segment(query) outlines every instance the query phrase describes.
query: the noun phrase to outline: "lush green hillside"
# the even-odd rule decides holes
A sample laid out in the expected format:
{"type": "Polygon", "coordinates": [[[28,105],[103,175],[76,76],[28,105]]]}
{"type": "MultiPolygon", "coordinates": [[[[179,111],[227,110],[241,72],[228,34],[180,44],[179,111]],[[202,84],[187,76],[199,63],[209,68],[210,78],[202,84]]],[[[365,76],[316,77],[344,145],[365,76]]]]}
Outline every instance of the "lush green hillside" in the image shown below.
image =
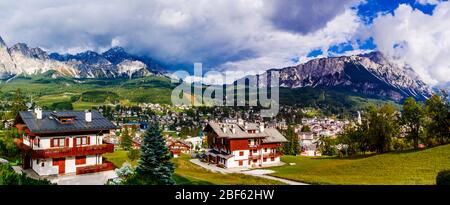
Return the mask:
{"type": "Polygon", "coordinates": [[[377,185],[422,185],[435,184],[435,180],[438,172],[445,169],[450,169],[450,145],[446,145],[421,151],[399,152],[376,155],[368,157],[349,159],[342,159],[326,157],[315,157],[285,156],[281,159],[287,163],[295,163],[295,166],[286,165],[281,167],[271,169],[277,172],[272,175],[280,177],[299,181],[314,184],[349,184],[364,185],[368,184],[377,185]]]}
{"type": "Polygon", "coordinates": [[[123,104],[132,105],[143,102],[167,104],[170,103],[170,94],[175,85],[170,83],[170,81],[167,77],[154,76],[136,79],[97,79],[77,80],[65,78],[52,79],[44,76],[37,76],[33,77],[21,77],[13,80],[7,83],[3,82],[0,85],[2,99],[13,99],[14,91],[19,88],[28,97],[32,96],[34,101],[39,105],[51,108],[57,105],[72,103],[75,109],[86,109],[94,106],[106,104],[114,104],[119,102],[123,104]]]}
{"type": "MultiPolygon", "coordinates": [[[[39,105],[49,109],[67,109],[72,106],[75,109],[87,109],[93,106],[108,104],[112,105],[119,103],[123,105],[135,105],[139,103],[152,103],[169,104],[172,90],[176,85],[171,83],[169,78],[156,76],[134,79],[92,79],[78,80],[67,78],[61,78],[53,79],[47,75],[28,77],[19,77],[7,83],[3,82],[0,85],[1,96],[4,99],[13,99],[14,91],[19,87],[27,97],[32,96],[34,101],[39,105]]],[[[296,104],[306,107],[317,107],[322,108],[325,114],[338,114],[353,113],[366,107],[369,102],[374,104],[391,103],[395,102],[377,99],[373,99],[366,96],[361,96],[351,92],[334,89],[312,88],[307,88],[292,89],[280,88],[280,104],[292,105],[296,104]]]]}

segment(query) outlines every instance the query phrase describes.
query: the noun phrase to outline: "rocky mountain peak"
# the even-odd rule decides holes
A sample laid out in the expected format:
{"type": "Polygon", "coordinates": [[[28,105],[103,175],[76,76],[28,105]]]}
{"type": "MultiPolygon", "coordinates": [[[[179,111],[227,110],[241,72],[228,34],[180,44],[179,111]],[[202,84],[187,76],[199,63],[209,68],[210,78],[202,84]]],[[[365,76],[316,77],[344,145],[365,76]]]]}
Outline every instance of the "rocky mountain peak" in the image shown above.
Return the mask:
{"type": "Polygon", "coordinates": [[[0,47],[6,47],[6,45],[4,41],[0,35],[0,47]]]}
{"type": "MultiPolygon", "coordinates": [[[[295,66],[279,69],[280,77],[280,86],[296,89],[295,88],[309,87],[328,88],[337,88],[372,96],[381,97],[399,101],[407,97],[414,97],[421,100],[426,99],[431,93],[431,89],[422,81],[418,77],[411,68],[406,68],[400,67],[393,63],[380,52],[373,52],[357,55],[314,59],[305,63],[295,66]]],[[[268,82],[259,82],[263,85],[268,82]]]]}

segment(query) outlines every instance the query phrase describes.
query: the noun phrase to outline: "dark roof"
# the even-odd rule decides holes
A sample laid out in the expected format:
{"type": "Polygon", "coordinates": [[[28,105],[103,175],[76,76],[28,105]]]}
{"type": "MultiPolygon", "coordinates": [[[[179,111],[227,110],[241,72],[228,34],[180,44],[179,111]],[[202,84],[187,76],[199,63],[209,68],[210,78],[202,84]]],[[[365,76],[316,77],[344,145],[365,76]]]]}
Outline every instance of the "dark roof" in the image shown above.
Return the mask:
{"type": "Polygon", "coordinates": [[[34,112],[30,111],[19,112],[19,116],[29,129],[31,133],[51,133],[87,131],[105,130],[116,129],[117,127],[111,122],[104,117],[97,111],[92,111],[92,122],[85,122],[85,111],[62,111],[57,113],[58,116],[74,116],[74,122],[70,124],[62,124],[55,119],[53,112],[49,112],[43,111],[42,119],[38,120],[34,112]]]}

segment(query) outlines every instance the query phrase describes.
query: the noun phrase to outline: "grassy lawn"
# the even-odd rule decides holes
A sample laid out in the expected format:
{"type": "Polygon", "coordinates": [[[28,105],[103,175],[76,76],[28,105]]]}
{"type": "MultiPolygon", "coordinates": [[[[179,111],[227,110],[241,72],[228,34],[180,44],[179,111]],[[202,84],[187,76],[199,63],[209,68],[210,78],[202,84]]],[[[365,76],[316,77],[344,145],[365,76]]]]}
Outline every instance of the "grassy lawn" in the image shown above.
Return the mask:
{"type": "Polygon", "coordinates": [[[108,153],[103,155],[108,161],[112,163],[117,167],[122,167],[123,163],[125,163],[127,160],[132,166],[136,166],[137,164],[137,160],[131,161],[133,160],[130,160],[127,154],[128,154],[128,151],[120,150],[121,151],[116,151],[113,153],[108,153]]]}
{"type": "Polygon", "coordinates": [[[176,167],[174,177],[178,185],[243,185],[278,185],[282,184],[281,182],[240,174],[224,174],[211,172],[190,162],[190,157],[186,155],[181,156],[181,157],[173,159],[176,167]]]}
{"type": "MultiPolygon", "coordinates": [[[[281,182],[269,180],[257,177],[249,176],[241,174],[228,174],[214,173],[209,171],[194,164],[189,161],[191,159],[188,155],[184,155],[181,157],[172,159],[175,165],[176,169],[175,168],[174,178],[177,184],[182,185],[273,185],[282,184],[281,182]]],[[[128,151],[116,151],[116,152],[103,155],[107,160],[111,162],[117,167],[121,167],[124,162],[126,161],[130,162],[133,166],[137,166],[137,161],[131,161],[127,155],[128,151]]]]}
{"type": "Polygon", "coordinates": [[[438,172],[445,169],[450,169],[450,144],[421,151],[397,152],[352,159],[340,159],[328,157],[317,157],[285,156],[281,159],[287,163],[297,163],[293,166],[287,165],[281,167],[271,169],[277,172],[271,175],[312,184],[345,184],[368,185],[430,185],[435,184],[435,179],[438,172]]]}

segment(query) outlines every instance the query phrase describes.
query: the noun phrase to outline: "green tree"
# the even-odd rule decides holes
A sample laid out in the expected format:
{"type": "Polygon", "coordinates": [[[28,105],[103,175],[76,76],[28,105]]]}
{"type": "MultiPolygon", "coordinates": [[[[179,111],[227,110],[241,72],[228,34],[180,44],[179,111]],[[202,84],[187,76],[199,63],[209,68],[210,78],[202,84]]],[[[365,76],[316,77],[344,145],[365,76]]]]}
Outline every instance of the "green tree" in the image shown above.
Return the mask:
{"type": "Polygon", "coordinates": [[[122,148],[122,149],[126,150],[130,150],[132,146],[132,144],[133,142],[129,132],[128,128],[125,128],[123,132],[122,131],[121,140],[121,144],[120,144],[122,148]]]}
{"type": "Polygon", "coordinates": [[[397,112],[393,106],[389,104],[386,104],[380,108],[373,106],[369,106],[368,117],[367,115],[368,121],[368,128],[367,132],[369,139],[370,137],[372,147],[374,151],[381,153],[387,152],[391,150],[391,142],[393,138],[399,136],[399,128],[398,117],[397,112]]]}
{"type": "Polygon", "coordinates": [[[25,111],[27,110],[27,106],[26,106],[24,98],[20,89],[20,88],[16,90],[13,103],[12,105],[11,114],[11,118],[15,118],[20,111],[25,111]]]}
{"type": "Polygon", "coordinates": [[[159,127],[158,123],[151,123],[148,129],[145,133],[143,143],[141,147],[141,157],[136,168],[135,183],[141,184],[156,185],[171,185],[176,184],[172,178],[174,170],[174,165],[170,161],[172,157],[168,149],[165,145],[165,141],[162,136],[159,127]]]}
{"type": "Polygon", "coordinates": [[[401,118],[401,124],[407,127],[407,138],[412,141],[413,141],[414,147],[415,148],[417,149],[419,145],[420,132],[423,122],[423,115],[424,113],[421,104],[417,103],[414,98],[409,98],[407,99],[406,99],[403,105],[403,110],[401,118]]]}
{"type": "Polygon", "coordinates": [[[289,155],[297,155],[300,151],[300,146],[298,137],[291,126],[290,125],[286,131],[285,130],[285,135],[289,142],[285,143],[283,150],[284,154],[289,155]]]}
{"type": "Polygon", "coordinates": [[[338,150],[336,146],[337,144],[337,140],[327,136],[321,136],[318,143],[318,150],[324,155],[333,156],[338,154],[338,150]]]}
{"type": "Polygon", "coordinates": [[[138,159],[140,156],[140,151],[137,149],[131,149],[128,153],[127,155],[129,159],[133,161],[138,159]]]}
{"type": "Polygon", "coordinates": [[[370,145],[370,141],[364,131],[365,130],[363,125],[356,125],[352,126],[348,126],[344,128],[344,132],[338,135],[337,138],[337,143],[344,145],[346,145],[346,149],[343,151],[345,151],[347,155],[353,155],[358,153],[361,152],[365,155],[365,152],[369,150],[370,145]]]}
{"type": "Polygon", "coordinates": [[[433,138],[436,138],[439,142],[441,144],[447,143],[450,137],[450,108],[446,92],[442,90],[442,96],[437,95],[439,94],[434,94],[426,101],[425,106],[427,121],[427,140],[430,145],[433,138]]]}
{"type": "Polygon", "coordinates": [[[302,127],[301,132],[311,132],[311,128],[307,125],[306,125],[302,127]]]}

